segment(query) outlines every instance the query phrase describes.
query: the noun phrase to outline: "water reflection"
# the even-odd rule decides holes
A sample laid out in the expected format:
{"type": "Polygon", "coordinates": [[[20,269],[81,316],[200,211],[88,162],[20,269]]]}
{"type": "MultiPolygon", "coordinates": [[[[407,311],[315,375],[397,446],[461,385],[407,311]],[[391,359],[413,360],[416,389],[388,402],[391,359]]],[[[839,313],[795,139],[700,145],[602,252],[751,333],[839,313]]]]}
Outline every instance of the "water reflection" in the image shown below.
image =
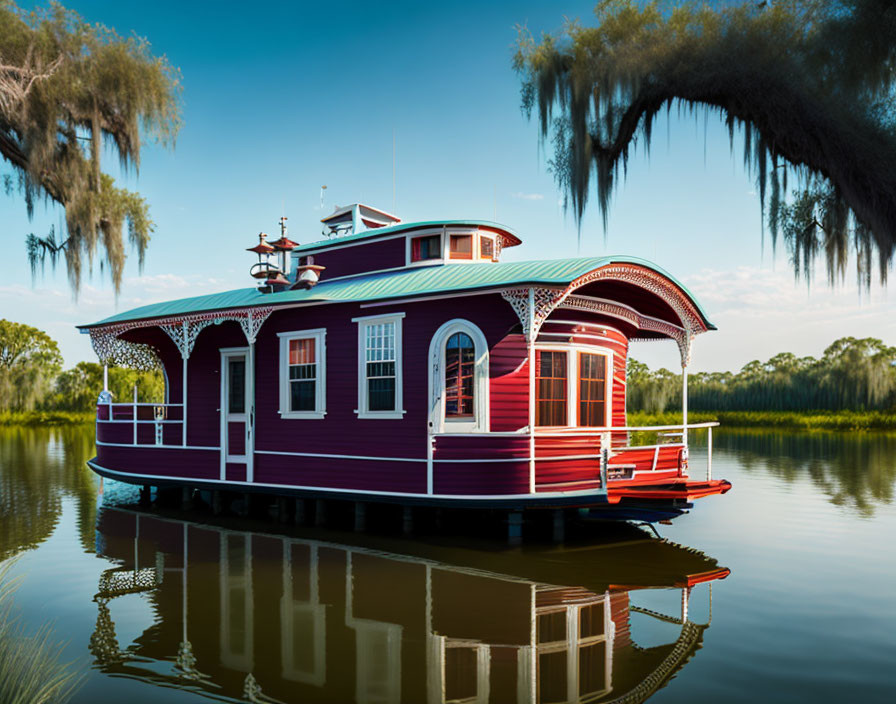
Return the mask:
{"type": "Polygon", "coordinates": [[[791,483],[805,475],[836,504],[854,509],[864,516],[872,515],[877,504],[893,502],[896,479],[896,435],[883,433],[773,432],[765,430],[727,430],[717,433],[716,449],[735,451],[739,461],[748,470],[761,469],[791,483]]]}
{"type": "Polygon", "coordinates": [[[92,546],[95,521],[95,480],[84,465],[93,455],[92,425],[89,430],[80,427],[42,428],[0,427],[0,560],[19,552],[36,547],[52,533],[60,517],[62,498],[73,495],[77,502],[79,534],[85,547],[92,546]]]}
{"type": "Polygon", "coordinates": [[[395,542],[416,549],[414,556],[386,551],[371,538],[361,547],[191,523],[120,508],[102,508],[98,519],[97,554],[116,564],[102,573],[95,598],[99,615],[89,647],[97,666],[107,673],[188,690],[210,697],[251,701],[464,702],[643,701],[672,677],[700,647],[707,624],[690,619],[687,607],[693,585],[727,576],[728,570],[698,552],[638,534],[626,541],[561,549],[532,548],[526,552],[428,548],[422,543],[395,542]],[[118,641],[114,616],[118,598],[142,593],[154,610],[142,633],[127,645],[118,641]],[[629,595],[642,588],[678,589],[680,612],[665,615],[632,606],[629,595]],[[631,624],[635,612],[673,625],[670,642],[640,648],[632,637],[631,624]]]}

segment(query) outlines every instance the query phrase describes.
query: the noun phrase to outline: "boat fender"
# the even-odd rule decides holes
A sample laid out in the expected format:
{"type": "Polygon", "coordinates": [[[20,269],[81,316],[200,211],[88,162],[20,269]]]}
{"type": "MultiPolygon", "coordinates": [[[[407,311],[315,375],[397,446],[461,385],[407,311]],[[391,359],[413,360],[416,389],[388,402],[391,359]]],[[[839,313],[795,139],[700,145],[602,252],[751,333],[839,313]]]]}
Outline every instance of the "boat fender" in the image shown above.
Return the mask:
{"type": "Polygon", "coordinates": [[[678,471],[680,475],[687,472],[688,466],[688,447],[682,447],[678,454],[678,471]]]}

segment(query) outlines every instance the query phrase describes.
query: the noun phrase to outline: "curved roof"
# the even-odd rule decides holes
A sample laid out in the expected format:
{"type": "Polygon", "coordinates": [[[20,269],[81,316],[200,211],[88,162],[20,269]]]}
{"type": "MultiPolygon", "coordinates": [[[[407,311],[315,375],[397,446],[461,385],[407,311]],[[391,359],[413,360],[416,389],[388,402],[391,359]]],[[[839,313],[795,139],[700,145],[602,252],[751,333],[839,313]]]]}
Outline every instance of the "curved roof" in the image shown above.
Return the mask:
{"type": "Polygon", "coordinates": [[[340,236],[300,245],[292,251],[304,254],[319,250],[355,243],[359,241],[381,237],[417,229],[446,226],[469,226],[482,227],[498,231],[504,235],[508,241],[505,246],[515,246],[521,244],[522,240],[514,231],[499,223],[483,220],[431,220],[433,221],[403,222],[395,225],[373,229],[350,235],[340,236]]]}
{"type": "Polygon", "coordinates": [[[693,305],[708,330],[716,329],[692,294],[680,282],[651,262],[636,257],[618,256],[595,257],[496,263],[485,265],[448,264],[359,274],[321,282],[311,289],[298,289],[266,294],[253,287],[151,304],[120,313],[94,323],[80,326],[89,328],[126,322],[256,306],[274,306],[307,303],[362,302],[512,287],[535,284],[551,287],[567,286],[594,271],[612,264],[633,264],[652,270],[674,284],[693,305]]]}

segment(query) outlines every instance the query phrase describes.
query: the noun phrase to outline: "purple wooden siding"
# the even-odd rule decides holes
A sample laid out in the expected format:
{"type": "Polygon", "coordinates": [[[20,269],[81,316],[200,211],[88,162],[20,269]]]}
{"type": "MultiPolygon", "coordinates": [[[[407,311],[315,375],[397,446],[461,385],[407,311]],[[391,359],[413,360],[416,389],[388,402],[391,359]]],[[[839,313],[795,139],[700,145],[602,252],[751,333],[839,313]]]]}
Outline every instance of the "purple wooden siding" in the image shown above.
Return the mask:
{"type": "Polygon", "coordinates": [[[226,480],[231,481],[245,482],[247,477],[246,464],[242,463],[227,463],[225,466],[225,474],[226,480]]]}
{"type": "Polygon", "coordinates": [[[404,236],[382,241],[348,247],[312,255],[314,259],[314,264],[327,267],[321,275],[322,280],[366,272],[405,266],[406,256],[406,244],[404,236]]]}
{"type": "MultiPolygon", "coordinates": [[[[364,307],[350,303],[276,310],[261,328],[255,347],[255,481],[259,483],[370,491],[426,493],[427,470],[425,461],[372,461],[378,457],[426,460],[428,420],[429,346],[435,331],[445,322],[461,316],[480,327],[490,348],[490,429],[497,432],[516,431],[528,424],[528,364],[524,339],[514,311],[498,294],[364,307]],[[403,419],[359,419],[355,413],[358,403],[358,324],[351,321],[354,317],[402,312],[403,360],[403,419]],[[279,333],[324,328],[326,332],[326,416],[322,419],[282,419],[279,414],[279,333]],[[299,457],[269,452],[306,453],[299,457]],[[356,457],[316,457],[312,455],[348,455],[356,457]]],[[[434,492],[456,495],[529,493],[528,437],[496,438],[473,436],[469,438],[438,438],[435,451],[434,492]],[[518,462],[486,463],[448,461],[499,457],[518,457],[518,462]]],[[[241,327],[231,321],[205,328],[198,337],[189,363],[188,446],[219,447],[220,443],[220,348],[247,346],[241,327]]],[[[219,452],[208,452],[122,448],[118,454],[102,451],[100,465],[113,469],[190,477],[218,478],[219,452]]],[[[610,320],[589,313],[558,311],[559,320],[574,320],[584,323],[575,329],[567,323],[548,320],[544,331],[565,331],[582,343],[613,348],[615,355],[613,424],[625,424],[624,383],[627,338],[610,330],[604,341],[581,335],[598,333],[594,325],[610,320]]],[[[536,471],[537,485],[593,480],[594,463],[587,461],[538,461],[536,471]]],[[[100,440],[131,443],[133,430],[130,424],[100,428],[100,440]]],[[[180,358],[169,339],[166,355],[171,386],[180,381],[180,358]]],[[[566,440],[560,440],[561,447],[549,450],[550,440],[539,443],[538,456],[591,449],[588,443],[571,448],[566,440]]],[[[241,424],[230,424],[231,455],[244,451],[241,424]]],[[[242,465],[228,465],[227,479],[243,480],[245,470],[242,465]]],[[[148,424],[139,431],[141,441],[152,442],[154,427],[148,424]]],[[[166,441],[178,441],[179,424],[165,430],[166,441]]]]}
{"type": "Polygon", "coordinates": [[[471,436],[467,437],[437,437],[434,453],[433,483],[435,493],[460,495],[529,493],[528,436],[509,437],[471,436]],[[482,459],[490,457],[518,457],[521,461],[488,463],[468,462],[453,462],[449,460],[482,459]]]}
{"type": "Polygon", "coordinates": [[[227,422],[227,455],[244,455],[246,451],[246,425],[244,421],[227,422]]]}
{"type": "Polygon", "coordinates": [[[384,491],[414,493],[426,493],[426,462],[398,462],[256,454],[254,469],[255,482],[262,483],[352,489],[363,491],[384,491]]]}
{"type": "Polygon", "coordinates": [[[186,477],[204,479],[218,479],[220,474],[220,456],[216,450],[184,450],[180,448],[172,448],[148,446],[135,449],[124,447],[114,447],[99,445],[97,449],[97,462],[101,467],[127,473],[176,477],[186,477]]]}

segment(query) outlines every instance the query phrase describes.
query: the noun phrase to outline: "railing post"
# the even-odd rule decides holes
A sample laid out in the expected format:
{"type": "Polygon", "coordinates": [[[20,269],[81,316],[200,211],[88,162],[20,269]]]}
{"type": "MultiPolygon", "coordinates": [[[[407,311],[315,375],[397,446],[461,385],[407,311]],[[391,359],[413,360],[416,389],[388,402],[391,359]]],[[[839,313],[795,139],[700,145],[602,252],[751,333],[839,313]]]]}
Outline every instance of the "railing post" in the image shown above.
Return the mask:
{"type": "Polygon", "coordinates": [[[712,459],[713,445],[712,426],[707,428],[708,433],[707,448],[707,481],[712,481],[712,459]]]}
{"type": "Polygon", "coordinates": [[[608,468],[611,439],[611,434],[607,432],[601,434],[600,468],[600,480],[602,489],[606,492],[607,491],[608,477],[608,468]]]}
{"type": "Polygon", "coordinates": [[[138,434],[137,411],[137,385],[135,384],[133,388],[133,406],[132,404],[133,412],[133,444],[136,445],[138,444],[138,434]]]}

